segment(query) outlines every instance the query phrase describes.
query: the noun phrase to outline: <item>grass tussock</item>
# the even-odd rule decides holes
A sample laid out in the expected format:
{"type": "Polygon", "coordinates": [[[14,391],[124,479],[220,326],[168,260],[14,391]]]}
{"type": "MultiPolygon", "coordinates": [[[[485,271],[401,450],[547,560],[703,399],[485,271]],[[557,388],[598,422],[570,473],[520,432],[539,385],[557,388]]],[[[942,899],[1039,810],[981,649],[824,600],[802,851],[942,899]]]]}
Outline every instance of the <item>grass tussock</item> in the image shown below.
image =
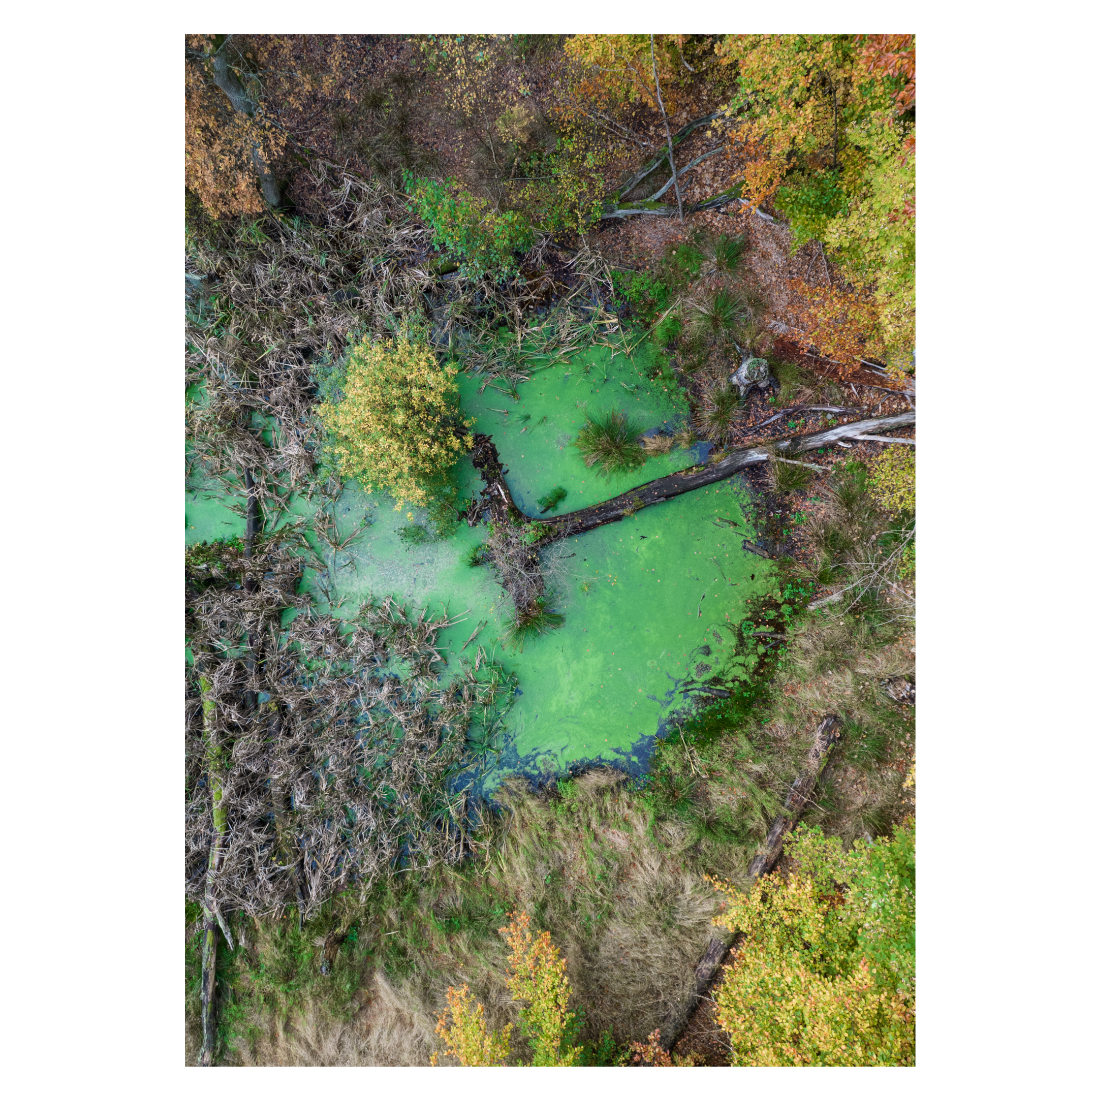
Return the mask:
{"type": "Polygon", "coordinates": [[[642,439],[642,445],[648,457],[669,454],[676,445],[672,434],[658,433],[642,439]]]}
{"type": "Polygon", "coordinates": [[[786,460],[780,457],[773,456],[768,468],[769,483],[772,490],[778,493],[784,493],[803,490],[808,487],[813,478],[814,472],[811,467],[793,460],[786,460]]]}
{"type": "Polygon", "coordinates": [[[556,486],[542,497],[538,498],[537,502],[541,513],[549,511],[555,511],[560,503],[567,497],[568,493],[564,487],[560,486],[556,486]]]}
{"type": "Polygon", "coordinates": [[[504,644],[521,652],[527,644],[535,638],[553,629],[561,627],[565,621],[565,616],[549,607],[550,599],[547,595],[541,595],[525,607],[517,608],[507,623],[504,638],[504,644]]]}
{"type": "Polygon", "coordinates": [[[643,430],[640,424],[624,413],[614,410],[606,412],[586,415],[586,421],[573,445],[580,451],[587,467],[594,467],[607,478],[615,474],[629,472],[643,465],[646,457],[645,451],[637,439],[643,430]]]}
{"type": "Polygon", "coordinates": [[[745,416],[741,397],[737,388],[724,381],[707,386],[694,418],[695,427],[701,437],[717,445],[727,442],[732,438],[733,428],[745,416]]]}

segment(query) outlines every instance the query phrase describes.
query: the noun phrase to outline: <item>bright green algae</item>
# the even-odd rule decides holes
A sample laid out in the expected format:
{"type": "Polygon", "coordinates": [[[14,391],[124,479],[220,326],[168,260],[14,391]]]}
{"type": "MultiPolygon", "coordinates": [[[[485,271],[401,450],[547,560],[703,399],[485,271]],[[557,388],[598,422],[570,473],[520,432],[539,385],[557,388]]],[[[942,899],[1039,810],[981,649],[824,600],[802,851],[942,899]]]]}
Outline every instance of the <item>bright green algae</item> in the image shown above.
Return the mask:
{"type": "MultiPolygon", "coordinates": [[[[598,760],[643,771],[654,741],[672,713],[698,694],[698,683],[727,665],[732,631],[739,627],[746,598],[766,592],[772,584],[768,563],[740,549],[742,538],[753,536],[744,513],[747,496],[734,479],[668,501],[545,550],[555,608],[565,613],[565,626],[529,641],[521,654],[502,646],[510,604],[488,568],[467,566],[467,553],[485,538],[485,529],[462,526],[450,539],[415,545],[401,541],[400,529],[423,516],[394,508],[390,498],[348,486],[337,502],[337,521],[343,533],[367,516],[371,525],[335,561],[336,615],[350,615],[365,598],[390,596],[464,619],[440,634],[441,651],[451,665],[479,623],[485,624],[462,655],[473,659],[479,646],[519,677],[519,689],[507,720],[507,733],[477,786],[487,793],[511,772],[550,776],[598,760]]],[[[559,484],[569,493],[553,515],[586,507],[699,461],[699,449],[652,458],[638,471],[608,479],[587,468],[571,443],[588,413],[613,408],[632,414],[647,429],[678,426],[686,415],[686,403],[645,379],[642,364],[597,347],[570,363],[543,370],[518,387],[519,402],[492,384],[479,394],[484,378],[460,377],[463,411],[496,443],[516,505],[529,515],[538,515],[537,499],[559,484]]],[[[187,506],[188,542],[243,533],[241,519],[200,492],[187,506]]],[[[475,496],[482,484],[467,457],[458,466],[464,497],[475,496]]],[[[313,506],[299,499],[292,511],[311,516],[313,506]]]]}

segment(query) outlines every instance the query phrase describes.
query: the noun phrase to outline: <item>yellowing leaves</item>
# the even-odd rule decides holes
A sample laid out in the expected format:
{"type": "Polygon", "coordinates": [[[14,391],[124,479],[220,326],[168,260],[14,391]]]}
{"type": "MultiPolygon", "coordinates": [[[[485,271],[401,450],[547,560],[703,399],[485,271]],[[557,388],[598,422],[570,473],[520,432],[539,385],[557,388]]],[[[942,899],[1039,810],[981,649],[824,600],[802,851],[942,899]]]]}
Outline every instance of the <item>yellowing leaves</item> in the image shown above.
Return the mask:
{"type": "Polygon", "coordinates": [[[461,419],[457,406],[457,367],[439,365],[431,349],[403,335],[395,339],[374,342],[368,338],[356,346],[349,355],[344,399],[337,404],[323,403],[317,412],[331,436],[331,445],[342,477],[358,479],[369,490],[380,488],[393,494],[399,508],[407,503],[424,507],[430,502],[432,487],[444,480],[456,460],[473,442],[467,430],[473,423],[461,419]]]}

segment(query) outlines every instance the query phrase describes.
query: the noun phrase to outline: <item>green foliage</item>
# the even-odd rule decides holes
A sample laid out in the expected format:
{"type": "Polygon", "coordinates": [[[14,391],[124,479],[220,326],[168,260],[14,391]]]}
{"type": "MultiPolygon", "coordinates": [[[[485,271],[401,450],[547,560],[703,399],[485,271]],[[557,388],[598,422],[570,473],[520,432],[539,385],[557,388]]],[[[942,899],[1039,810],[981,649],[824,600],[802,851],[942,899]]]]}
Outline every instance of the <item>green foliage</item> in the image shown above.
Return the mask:
{"type": "Polygon", "coordinates": [[[468,550],[462,559],[468,567],[477,567],[483,564],[487,560],[486,553],[486,547],[484,543],[481,543],[468,550]]]}
{"type": "Polygon", "coordinates": [[[535,240],[535,229],[523,215],[515,211],[497,212],[488,202],[463,189],[452,179],[445,182],[418,178],[406,170],[405,186],[411,202],[410,208],[432,229],[434,244],[457,258],[465,272],[474,277],[488,276],[499,283],[518,275],[519,267],[515,253],[527,250],[535,240]]]}
{"type": "Polygon", "coordinates": [[[912,1065],[915,1054],[915,844],[912,824],[898,828],[892,840],[858,844],[847,854],[836,837],[826,838],[819,829],[798,829],[788,851],[797,869],[787,880],[772,874],[757,882],[746,897],[728,884],[715,883],[725,896],[727,908],[717,922],[746,936],[736,967],[730,971],[716,995],[718,1020],[730,1037],[735,1065],[912,1065]]]}
{"type": "Polygon", "coordinates": [[[545,233],[584,233],[597,223],[602,212],[607,183],[603,172],[610,160],[609,150],[590,133],[578,132],[567,127],[554,136],[551,147],[536,150],[523,161],[520,174],[527,180],[522,187],[516,189],[515,202],[528,212],[531,220],[545,233]]]}
{"type": "Polygon", "coordinates": [[[201,572],[206,566],[223,564],[227,550],[244,551],[244,541],[240,536],[199,542],[185,548],[185,569],[188,574],[201,572]]]}
{"type": "Polygon", "coordinates": [[[916,488],[915,484],[916,448],[903,444],[889,446],[871,461],[869,483],[872,492],[880,504],[892,513],[913,515],[916,511],[916,488]]]}
{"type": "Polygon", "coordinates": [[[536,598],[529,607],[516,611],[506,624],[506,629],[503,638],[505,644],[521,652],[526,644],[534,638],[563,625],[565,621],[565,615],[549,609],[549,598],[544,595],[536,598]]]}
{"type": "Polygon", "coordinates": [[[612,272],[612,280],[616,291],[627,304],[642,323],[651,323],[668,308],[670,297],[670,289],[658,275],[647,271],[627,271],[617,270],[612,272]]]}
{"type": "Polygon", "coordinates": [[[579,450],[587,467],[597,467],[600,473],[609,477],[616,473],[628,472],[643,465],[646,457],[644,449],[636,440],[643,430],[642,425],[618,410],[594,414],[586,414],[586,421],[573,445],[579,450]]]}
{"type": "Polygon", "coordinates": [[[397,529],[401,541],[410,547],[421,545],[433,541],[433,535],[424,525],[414,524],[401,527],[397,529]]]}
{"type": "Polygon", "coordinates": [[[779,188],[775,200],[775,206],[789,221],[793,235],[792,248],[796,250],[812,240],[822,241],[832,220],[847,213],[848,200],[837,173],[825,171],[815,174],[805,173],[800,176],[788,177],[790,182],[779,188]]]}
{"type": "Polygon", "coordinates": [[[538,498],[537,503],[542,513],[549,511],[556,510],[557,506],[567,497],[567,490],[560,486],[556,486],[542,497],[538,498]]]}
{"type": "Polygon", "coordinates": [[[707,259],[702,233],[696,233],[690,240],[669,245],[659,266],[662,279],[672,290],[679,290],[698,277],[707,259]]]}

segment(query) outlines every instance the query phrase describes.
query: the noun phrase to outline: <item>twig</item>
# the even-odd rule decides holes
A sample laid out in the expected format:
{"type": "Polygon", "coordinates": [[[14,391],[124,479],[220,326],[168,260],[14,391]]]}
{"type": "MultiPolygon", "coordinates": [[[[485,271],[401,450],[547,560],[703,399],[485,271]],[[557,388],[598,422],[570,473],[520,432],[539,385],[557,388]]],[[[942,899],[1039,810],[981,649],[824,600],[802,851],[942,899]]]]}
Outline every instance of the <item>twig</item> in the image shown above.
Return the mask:
{"type": "Polygon", "coordinates": [[[657,99],[665,129],[668,146],[668,157],[673,179],[677,203],[679,222],[683,224],[683,207],[676,166],[674,158],[673,143],[667,116],[662,99],[654,46],[654,37],[650,33],[651,58],[656,89],[657,99]]]}
{"type": "Polygon", "coordinates": [[[851,439],[872,441],[886,443],[895,443],[906,444],[916,446],[916,441],[911,439],[890,437],[875,435],[868,435],[867,434],[850,436],[851,439]]]}
{"type": "Polygon", "coordinates": [[[772,460],[801,466],[822,472],[828,472],[828,468],[816,464],[785,458],[781,456],[775,455],[772,460]]]}

